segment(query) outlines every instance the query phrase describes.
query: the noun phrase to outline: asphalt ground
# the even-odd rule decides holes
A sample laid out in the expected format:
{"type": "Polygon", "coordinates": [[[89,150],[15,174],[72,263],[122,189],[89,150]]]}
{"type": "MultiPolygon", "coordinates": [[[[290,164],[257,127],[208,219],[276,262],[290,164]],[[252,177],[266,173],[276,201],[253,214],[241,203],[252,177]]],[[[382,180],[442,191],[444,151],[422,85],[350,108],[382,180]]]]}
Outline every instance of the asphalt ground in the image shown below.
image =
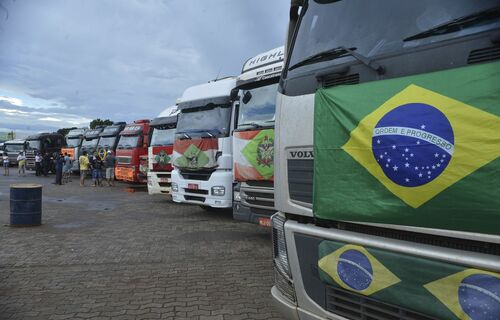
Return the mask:
{"type": "Polygon", "coordinates": [[[53,185],[54,177],[36,177],[30,172],[27,177],[18,177],[15,168],[11,168],[11,177],[0,176],[0,319],[266,319],[279,319],[279,315],[272,305],[270,290],[273,281],[272,272],[270,229],[234,221],[231,212],[208,212],[195,206],[173,204],[165,195],[150,196],[144,187],[134,187],[121,183],[114,187],[89,187],[79,187],[78,178],[63,186],[53,185]],[[43,203],[42,226],[21,228],[9,226],[9,187],[16,183],[35,183],[43,185],[43,203]]]}

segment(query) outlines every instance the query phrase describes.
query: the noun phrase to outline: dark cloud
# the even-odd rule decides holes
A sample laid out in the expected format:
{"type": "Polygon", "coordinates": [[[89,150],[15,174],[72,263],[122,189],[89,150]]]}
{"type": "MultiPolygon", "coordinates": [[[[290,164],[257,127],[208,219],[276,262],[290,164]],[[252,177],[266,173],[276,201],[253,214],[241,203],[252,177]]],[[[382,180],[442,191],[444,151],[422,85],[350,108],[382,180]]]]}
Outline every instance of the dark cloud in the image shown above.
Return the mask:
{"type": "Polygon", "coordinates": [[[282,45],[285,35],[289,0],[217,0],[213,1],[199,0],[143,0],[121,1],[117,0],[71,1],[58,0],[46,1],[7,1],[1,2],[9,12],[8,20],[0,19],[0,95],[2,88],[23,93],[36,98],[48,100],[47,107],[66,107],[63,113],[80,115],[87,118],[99,117],[130,121],[134,119],[154,117],[165,107],[174,103],[186,87],[210,80],[219,75],[237,75],[246,59],[268,49],[282,45]]]}

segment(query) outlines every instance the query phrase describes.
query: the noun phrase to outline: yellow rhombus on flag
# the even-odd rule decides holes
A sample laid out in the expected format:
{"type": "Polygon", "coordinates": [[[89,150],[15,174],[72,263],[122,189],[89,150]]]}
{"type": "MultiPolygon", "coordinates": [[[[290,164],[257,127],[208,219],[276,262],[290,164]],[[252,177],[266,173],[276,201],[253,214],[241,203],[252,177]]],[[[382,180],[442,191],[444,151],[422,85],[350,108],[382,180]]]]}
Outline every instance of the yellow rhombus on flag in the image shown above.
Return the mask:
{"type": "Polygon", "coordinates": [[[391,192],[413,208],[417,208],[431,199],[447,188],[500,156],[500,118],[494,115],[437,93],[415,85],[410,85],[387,101],[373,112],[360,121],[357,127],[351,132],[349,141],[341,148],[365,168],[391,192]],[[426,129],[426,123],[419,128],[410,128],[396,125],[388,126],[382,126],[378,125],[388,113],[402,107],[410,107],[415,104],[424,105],[437,110],[447,119],[451,128],[454,141],[433,134],[426,129]],[[409,166],[414,155],[410,149],[416,150],[420,147],[431,144],[439,148],[442,152],[436,153],[435,168],[414,166],[419,183],[415,185],[415,178],[411,179],[400,176],[401,182],[397,181],[392,175],[402,171],[401,165],[409,166]],[[405,148],[405,145],[394,145],[389,147],[401,149],[401,157],[399,165],[387,158],[383,148],[376,148],[376,144],[389,135],[409,138],[415,137],[419,145],[422,140],[422,145],[405,148]],[[444,170],[437,174],[438,169],[444,170]]]}

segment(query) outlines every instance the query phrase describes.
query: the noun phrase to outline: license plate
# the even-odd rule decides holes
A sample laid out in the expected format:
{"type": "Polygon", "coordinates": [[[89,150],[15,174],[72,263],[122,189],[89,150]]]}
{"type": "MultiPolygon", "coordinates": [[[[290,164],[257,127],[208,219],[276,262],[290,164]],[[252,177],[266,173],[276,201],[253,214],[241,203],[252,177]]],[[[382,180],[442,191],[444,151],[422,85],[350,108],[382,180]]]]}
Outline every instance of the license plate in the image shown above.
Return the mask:
{"type": "Polygon", "coordinates": [[[270,218],[259,218],[258,221],[259,225],[261,226],[268,227],[272,227],[270,218]]]}
{"type": "Polygon", "coordinates": [[[199,189],[199,185],[197,184],[188,184],[188,189],[194,190],[198,190],[199,189]]]}
{"type": "Polygon", "coordinates": [[[169,179],[167,178],[159,178],[159,182],[166,183],[170,182],[169,181],[169,179]]]}

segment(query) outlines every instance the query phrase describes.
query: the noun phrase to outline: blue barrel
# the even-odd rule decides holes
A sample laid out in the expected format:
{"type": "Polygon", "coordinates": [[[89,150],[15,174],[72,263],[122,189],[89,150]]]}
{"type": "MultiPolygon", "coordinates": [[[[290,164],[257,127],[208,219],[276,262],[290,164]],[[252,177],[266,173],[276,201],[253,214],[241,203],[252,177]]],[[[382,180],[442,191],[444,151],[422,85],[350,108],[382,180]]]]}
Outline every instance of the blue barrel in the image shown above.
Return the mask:
{"type": "Polygon", "coordinates": [[[42,205],[42,185],[30,184],[18,184],[10,186],[10,226],[36,226],[41,225],[42,205]]]}

